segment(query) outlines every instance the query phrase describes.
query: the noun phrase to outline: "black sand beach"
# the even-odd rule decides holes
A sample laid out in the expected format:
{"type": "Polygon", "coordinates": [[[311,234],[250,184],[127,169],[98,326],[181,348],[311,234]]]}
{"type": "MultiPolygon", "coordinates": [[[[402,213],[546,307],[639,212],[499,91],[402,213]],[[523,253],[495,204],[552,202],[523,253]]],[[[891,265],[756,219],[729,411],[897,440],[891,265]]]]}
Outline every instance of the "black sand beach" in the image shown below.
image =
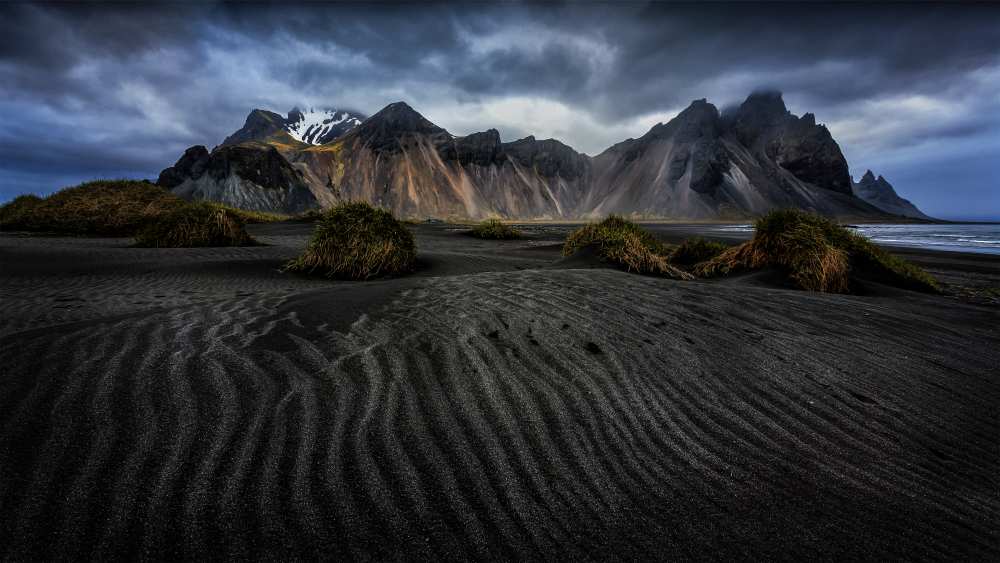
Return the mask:
{"type": "MultiPolygon", "coordinates": [[[[1000,555],[1000,314],[992,288],[1000,287],[1000,257],[907,251],[907,257],[947,283],[951,295],[933,296],[875,286],[858,296],[816,294],[774,287],[764,275],[688,283],[635,275],[558,255],[569,226],[528,225],[526,241],[481,241],[447,225],[416,225],[419,267],[413,275],[364,283],[326,281],[282,273],[277,268],[304,248],[311,224],[254,225],[251,232],[267,246],[208,249],[138,249],[124,239],[0,236],[0,559],[349,559],[662,560],[667,559],[998,560],[1000,555]]],[[[678,240],[700,230],[694,226],[649,226],[665,240],[678,240]]]]}

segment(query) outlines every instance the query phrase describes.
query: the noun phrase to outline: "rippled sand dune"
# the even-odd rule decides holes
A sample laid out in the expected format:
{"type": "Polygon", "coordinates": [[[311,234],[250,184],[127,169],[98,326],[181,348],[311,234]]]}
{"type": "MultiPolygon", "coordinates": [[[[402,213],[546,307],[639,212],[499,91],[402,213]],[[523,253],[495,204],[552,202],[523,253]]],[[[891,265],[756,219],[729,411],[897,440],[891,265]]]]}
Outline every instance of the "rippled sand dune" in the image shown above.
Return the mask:
{"type": "Polygon", "coordinates": [[[558,261],[559,231],[537,226],[528,241],[480,242],[440,226],[417,226],[421,270],[409,277],[360,284],[308,279],[276,271],[304,245],[309,226],[258,226],[258,236],[270,246],[241,249],[152,250],[127,248],[127,240],[0,238],[0,559],[82,558],[383,559],[696,559],[779,558],[995,560],[1000,557],[1000,316],[997,308],[902,292],[858,297],[820,295],[737,283],[676,282],[558,261]]]}

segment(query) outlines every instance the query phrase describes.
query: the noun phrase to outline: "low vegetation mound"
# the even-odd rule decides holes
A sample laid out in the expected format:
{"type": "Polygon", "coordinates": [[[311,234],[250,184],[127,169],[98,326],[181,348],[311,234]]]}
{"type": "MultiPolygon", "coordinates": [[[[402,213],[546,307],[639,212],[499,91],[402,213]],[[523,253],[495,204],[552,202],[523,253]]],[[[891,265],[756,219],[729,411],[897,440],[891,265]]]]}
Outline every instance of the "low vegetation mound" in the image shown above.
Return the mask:
{"type": "Polygon", "coordinates": [[[690,238],[685,240],[671,253],[670,258],[671,263],[683,266],[693,266],[704,261],[712,259],[728,249],[728,246],[720,242],[710,241],[700,237],[690,238]]]}
{"type": "Polygon", "coordinates": [[[186,203],[177,209],[154,218],[140,229],[136,237],[136,245],[142,247],[169,248],[243,246],[249,246],[257,243],[245,230],[245,221],[239,212],[221,205],[207,202],[186,203]]]}
{"type": "Polygon", "coordinates": [[[669,263],[671,249],[644,229],[618,215],[611,215],[601,221],[583,226],[570,234],[563,247],[563,256],[570,256],[586,248],[592,248],[600,259],[616,265],[632,272],[664,276],[676,279],[692,279],[691,275],[677,268],[669,263]]]}
{"type": "Polygon", "coordinates": [[[34,230],[27,227],[32,221],[33,217],[38,213],[37,208],[43,204],[44,200],[38,196],[29,194],[18,196],[6,204],[0,207],[0,230],[34,230]]]}
{"type": "Polygon", "coordinates": [[[293,216],[285,214],[269,212],[246,210],[218,204],[216,204],[237,215],[247,224],[260,224],[287,221],[291,220],[293,216]]]}
{"type": "Polygon", "coordinates": [[[294,215],[289,218],[290,221],[297,222],[316,222],[323,218],[324,213],[322,209],[313,208],[294,215]]]}
{"type": "Polygon", "coordinates": [[[99,180],[64,189],[44,198],[32,196],[21,196],[0,208],[0,229],[82,235],[127,236],[133,235],[152,218],[184,206],[184,201],[161,187],[144,181],[118,180],[99,180]]]}
{"type": "Polygon", "coordinates": [[[521,238],[521,232],[497,219],[486,219],[477,225],[471,230],[470,234],[478,238],[485,239],[506,240],[517,239],[521,238]]]}
{"type": "Polygon", "coordinates": [[[309,244],[303,254],[285,266],[286,270],[340,279],[365,280],[378,277],[412,271],[416,257],[416,250],[413,236],[407,228],[389,212],[362,202],[351,202],[338,205],[327,211],[319,221],[309,244]]]}
{"type": "Polygon", "coordinates": [[[763,268],[775,268],[784,273],[797,288],[814,291],[845,293],[855,288],[857,279],[861,278],[899,287],[935,293],[940,289],[934,278],[913,264],[891,255],[863,236],[818,215],[796,210],[778,210],[768,214],[755,221],[755,234],[752,240],[727,250],[710,260],[697,265],[694,270],[697,275],[709,277],[763,268]]]}

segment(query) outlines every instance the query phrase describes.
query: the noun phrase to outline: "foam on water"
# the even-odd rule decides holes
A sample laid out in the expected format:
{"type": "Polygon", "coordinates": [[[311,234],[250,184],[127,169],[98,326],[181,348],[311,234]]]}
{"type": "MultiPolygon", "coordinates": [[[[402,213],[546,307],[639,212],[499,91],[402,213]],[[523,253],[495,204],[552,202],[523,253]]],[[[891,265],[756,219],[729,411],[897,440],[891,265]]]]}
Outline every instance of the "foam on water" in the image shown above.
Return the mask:
{"type": "MultiPolygon", "coordinates": [[[[883,245],[913,247],[947,251],[1000,254],[1000,224],[871,224],[856,226],[857,231],[870,238],[875,242],[883,245]]],[[[748,224],[719,226],[717,231],[748,233],[753,232],[753,226],[748,224]]]]}

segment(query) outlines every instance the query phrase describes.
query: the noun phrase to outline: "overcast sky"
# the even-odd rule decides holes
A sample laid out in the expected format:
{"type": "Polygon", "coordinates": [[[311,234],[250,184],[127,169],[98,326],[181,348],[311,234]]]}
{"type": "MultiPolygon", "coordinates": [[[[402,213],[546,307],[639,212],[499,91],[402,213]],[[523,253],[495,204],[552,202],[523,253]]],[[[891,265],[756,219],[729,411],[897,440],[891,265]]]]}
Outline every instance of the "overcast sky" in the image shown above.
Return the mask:
{"type": "Polygon", "coordinates": [[[495,127],[506,141],[529,135],[555,138],[592,155],[625,138],[639,136],[701,97],[721,107],[738,103],[755,89],[779,89],[793,113],[811,112],[831,129],[857,178],[868,168],[884,176],[927,213],[945,218],[1000,218],[1000,5],[951,5],[605,4],[323,5],[201,4],[134,6],[120,4],[54,5],[0,4],[0,201],[26,192],[43,194],[83,180],[104,177],[154,177],[192,144],[213,146],[242,125],[252,107],[284,113],[295,106],[352,108],[369,115],[392,101],[404,100],[437,124],[458,135],[495,127]]]}

